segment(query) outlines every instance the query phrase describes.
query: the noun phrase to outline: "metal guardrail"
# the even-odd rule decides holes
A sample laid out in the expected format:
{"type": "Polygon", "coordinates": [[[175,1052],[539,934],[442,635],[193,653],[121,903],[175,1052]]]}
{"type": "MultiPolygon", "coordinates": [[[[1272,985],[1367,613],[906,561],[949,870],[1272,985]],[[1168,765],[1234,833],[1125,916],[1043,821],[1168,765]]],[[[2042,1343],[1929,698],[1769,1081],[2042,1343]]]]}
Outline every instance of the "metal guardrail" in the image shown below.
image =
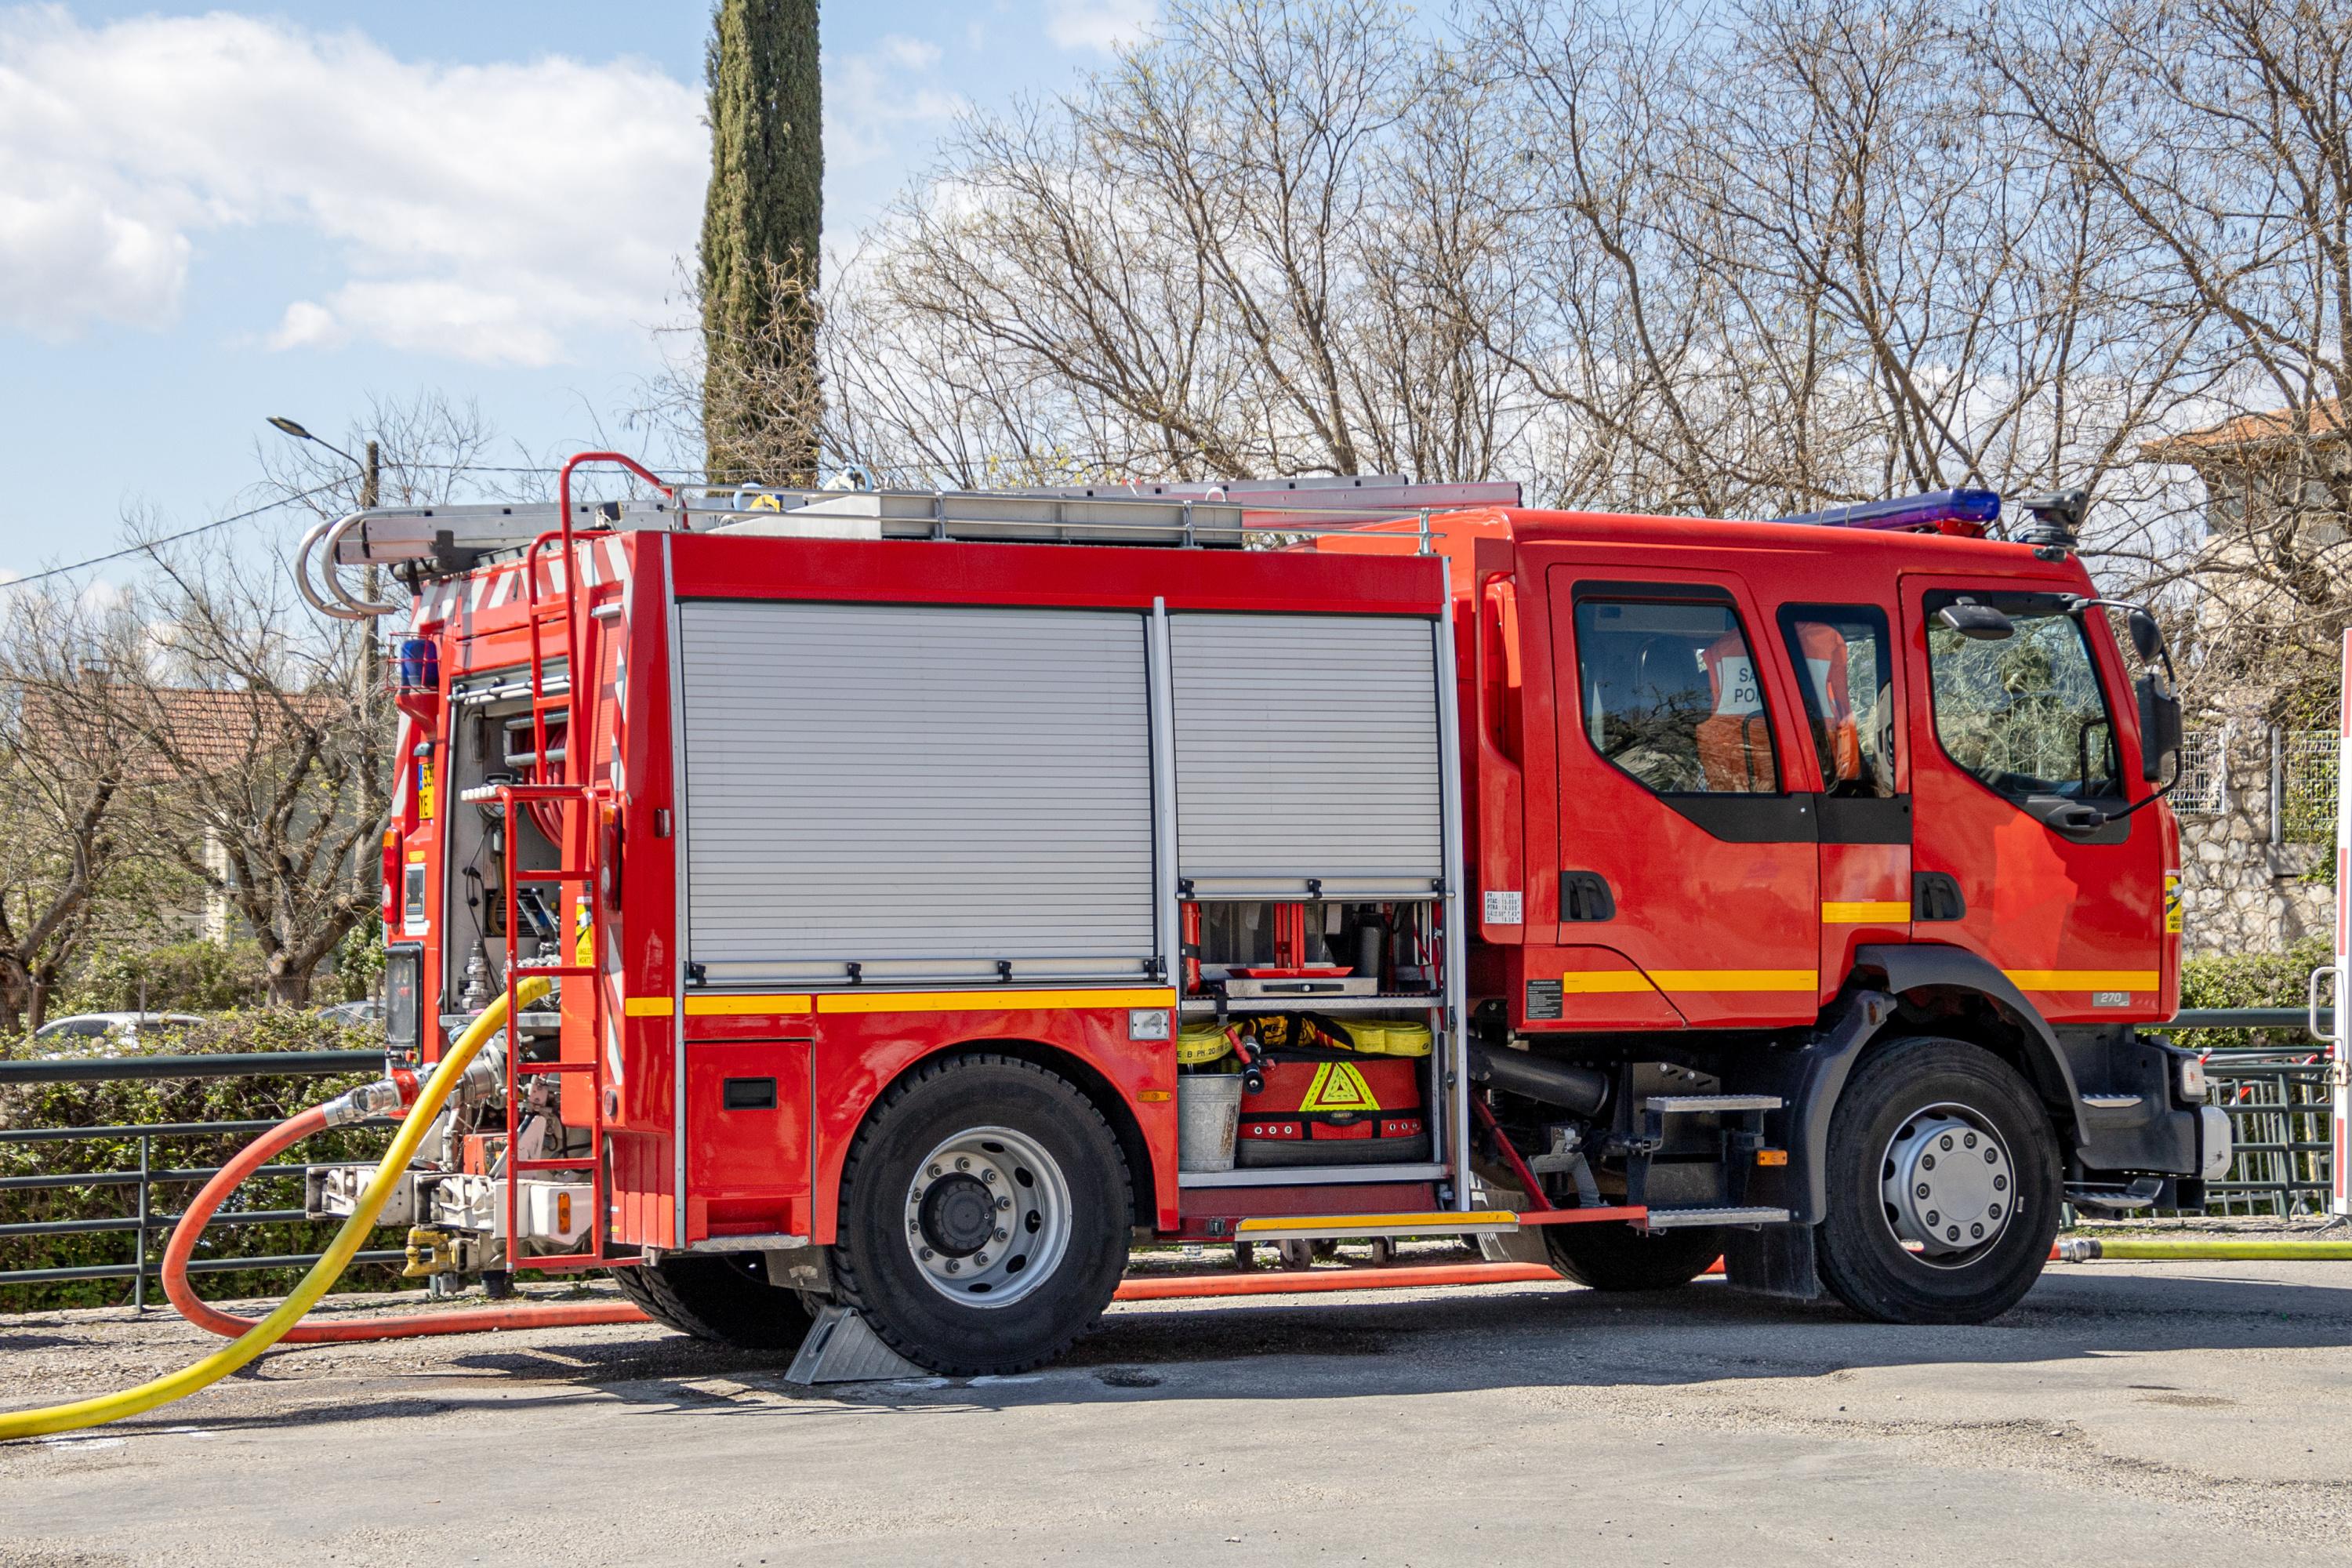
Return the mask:
{"type": "MultiPolygon", "coordinates": [[[[2209,1212],[2289,1215],[2324,1211],[2329,1188],[2331,1091],[2325,1047],[2315,1043],[2253,1049],[2223,1048],[2208,1054],[2211,1100],[2231,1111],[2238,1152],[2230,1176],[2209,1184],[2209,1212]]],[[[133,1259],[123,1263],[0,1271],[0,1285],[108,1279],[132,1281],[134,1308],[144,1310],[147,1280],[157,1269],[150,1248],[181,1216],[154,1210],[154,1186],[201,1184],[220,1167],[156,1167],[152,1152],[156,1141],[265,1131],[278,1124],[268,1120],[0,1130],[0,1144],[137,1139],[140,1155],[135,1169],[0,1177],[0,1192],[118,1187],[135,1188],[135,1209],[123,1216],[0,1224],[0,1237],[128,1233],[133,1239],[133,1259]]],[[[0,1061],[0,1085],[185,1078],[329,1075],[379,1067],[384,1057],[373,1050],[91,1058],[0,1061]]],[[[2308,1021],[2304,1008],[2185,1009],[2170,1022],[2173,1028],[2303,1029],[2308,1021]]],[[[270,1255],[193,1260],[190,1272],[309,1268],[320,1254],[270,1255]]],[[[213,1225],[288,1223],[306,1218],[301,1210],[223,1210],[213,1225]]],[[[397,1249],[357,1253],[357,1262],[399,1261],[406,1255],[397,1249]]],[[[256,1176],[299,1175],[304,1165],[261,1166],[256,1176]]],[[[389,1128],[395,1122],[378,1118],[356,1126],[389,1128]]],[[[2333,1028],[2334,1009],[2322,1009],[2319,1023],[2333,1028]]]]}
{"type": "MultiPolygon", "coordinates": [[[[134,1309],[144,1310],[147,1281],[161,1264],[149,1257],[153,1240],[167,1237],[181,1215],[155,1212],[153,1190],[158,1185],[197,1184],[217,1173],[220,1166],[156,1167],[152,1159],[156,1141],[266,1131],[278,1124],[271,1120],[0,1130],[0,1143],[12,1144],[137,1139],[139,1150],[137,1167],[120,1171],[60,1173],[0,1177],[0,1192],[135,1187],[134,1211],[122,1216],[0,1224],[0,1237],[128,1233],[133,1239],[132,1258],[125,1263],[0,1270],[0,1285],[91,1280],[131,1280],[134,1309]]],[[[320,1051],[68,1058],[0,1061],[0,1085],[270,1076],[320,1076],[382,1068],[382,1051],[320,1051]]],[[[309,1268],[319,1254],[272,1254],[191,1260],[189,1272],[309,1268]]],[[[307,1217],[301,1210],[224,1210],[211,1219],[214,1226],[297,1222],[307,1217]]],[[[406,1257],[402,1250],[365,1250],[355,1255],[354,1262],[399,1261],[406,1257]]],[[[260,1166],[255,1176],[299,1175],[303,1164],[260,1166]]],[[[352,1126],[390,1129],[396,1122],[375,1118],[352,1126]]]]}
{"type": "Polygon", "coordinates": [[[67,1058],[0,1060],[0,1086],[13,1084],[271,1076],[306,1076],[381,1068],[385,1059],[384,1052],[364,1050],[67,1058]]]}

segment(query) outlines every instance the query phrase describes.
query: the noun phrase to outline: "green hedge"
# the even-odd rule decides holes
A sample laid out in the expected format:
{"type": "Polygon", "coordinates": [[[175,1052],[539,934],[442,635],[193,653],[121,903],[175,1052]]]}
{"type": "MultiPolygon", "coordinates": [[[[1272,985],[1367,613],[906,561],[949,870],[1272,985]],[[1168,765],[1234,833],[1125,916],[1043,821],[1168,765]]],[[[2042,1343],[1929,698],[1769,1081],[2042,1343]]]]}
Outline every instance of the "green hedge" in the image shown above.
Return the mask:
{"type": "MultiPolygon", "coordinates": [[[[2326,939],[2306,939],[2281,952],[2192,958],[2183,963],[2180,1004],[2183,1008],[2264,1007],[2304,1006],[2309,972],[2331,961],[2332,946],[2326,939]]],[[[2257,1047],[2273,1050],[2322,1049],[2301,1027],[2263,1030],[2186,1029],[2172,1032],[2177,1044],[2200,1051],[2257,1047]]]]}
{"type": "MultiPolygon", "coordinates": [[[[294,1076],[0,1086],[0,1128],[127,1125],[142,1123],[279,1120],[377,1075],[365,1072],[339,1077],[294,1076]]],[[[280,1009],[227,1013],[184,1031],[141,1035],[136,1054],[194,1054],[382,1048],[380,1031],[336,1026],[311,1015],[280,1009]]],[[[0,1144],[0,1176],[137,1169],[139,1149],[134,1137],[0,1144]]],[[[0,1223],[116,1217],[136,1214],[135,1186],[0,1192],[0,1223]]],[[[134,1243],[130,1232],[77,1236],[0,1237],[0,1270],[128,1263],[134,1243]]],[[[336,1226],[324,1222],[212,1226],[198,1251],[199,1258],[317,1252],[331,1239],[336,1226]]],[[[83,1307],[128,1302],[131,1288],[127,1279],[0,1286],[0,1310],[83,1307]]],[[[279,1163],[374,1159],[387,1144],[384,1130],[336,1130],[296,1145],[279,1163]]],[[[152,1156],[156,1168],[217,1166],[234,1154],[251,1135],[158,1139],[152,1156]]],[[[207,1297],[268,1295],[288,1289],[295,1277],[289,1271],[222,1271],[192,1277],[207,1297]]],[[[230,1202],[239,1207],[271,1209],[301,1207],[300,1182],[291,1177],[249,1182],[230,1202]]],[[[76,1049],[0,1042],[0,1057],[125,1054],[120,1045],[97,1043],[76,1049]]],[[[370,1264],[351,1269],[341,1289],[395,1289],[396,1268],[370,1264]]],[[[193,1195],[198,1183],[157,1185],[151,1213],[173,1214],[193,1195]]],[[[163,1236],[152,1233],[150,1258],[160,1258],[163,1236]]]]}

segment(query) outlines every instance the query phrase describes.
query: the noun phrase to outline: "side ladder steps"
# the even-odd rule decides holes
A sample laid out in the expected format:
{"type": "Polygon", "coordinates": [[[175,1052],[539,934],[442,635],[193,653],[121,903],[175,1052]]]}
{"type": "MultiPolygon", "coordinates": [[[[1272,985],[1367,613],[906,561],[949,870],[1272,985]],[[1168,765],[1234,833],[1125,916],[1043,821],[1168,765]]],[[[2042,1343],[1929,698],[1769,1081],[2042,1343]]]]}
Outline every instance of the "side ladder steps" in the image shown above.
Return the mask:
{"type": "Polygon", "coordinates": [[[1768,1111],[1780,1109],[1785,1104],[1781,1097],[1773,1095],[1662,1095],[1646,1097],[1643,1102],[1644,1109],[1663,1115],[1745,1111],[1768,1111]]]}
{"type": "Polygon", "coordinates": [[[1745,1226],[1785,1223],[1790,1219],[1790,1212],[1785,1208],[1756,1206],[1733,1207],[1715,1206],[1677,1209],[1651,1208],[1643,1223],[1648,1229],[1656,1230],[1722,1226],[1745,1226]]]}

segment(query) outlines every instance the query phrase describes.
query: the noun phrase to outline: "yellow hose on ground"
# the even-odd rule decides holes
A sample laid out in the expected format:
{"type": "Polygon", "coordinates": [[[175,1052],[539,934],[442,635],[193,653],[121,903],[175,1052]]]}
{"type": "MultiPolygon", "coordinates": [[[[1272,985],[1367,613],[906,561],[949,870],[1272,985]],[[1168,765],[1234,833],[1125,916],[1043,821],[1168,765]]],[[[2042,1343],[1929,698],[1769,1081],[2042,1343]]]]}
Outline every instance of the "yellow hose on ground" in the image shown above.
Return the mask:
{"type": "MultiPolygon", "coordinates": [[[[118,1393],[54,1406],[0,1414],[0,1440],[42,1436],[104,1424],[158,1407],[202,1389],[252,1362],[295,1325],[332,1286],[368,1237],[396,1182],[408,1166],[429,1127],[473,1058],[506,1020],[511,992],[494,1000],[446,1052],[411,1109],[354,1211],[324,1254],[283,1303],[244,1336],[183,1370],[118,1393]]],[[[549,990],[550,981],[526,978],[516,989],[524,1006],[549,990]]]]}
{"type": "Polygon", "coordinates": [[[2064,1261],[2079,1262],[2095,1259],[2170,1261],[2352,1261],[2352,1241],[2258,1241],[2116,1237],[2070,1238],[2058,1244],[2064,1261]]]}

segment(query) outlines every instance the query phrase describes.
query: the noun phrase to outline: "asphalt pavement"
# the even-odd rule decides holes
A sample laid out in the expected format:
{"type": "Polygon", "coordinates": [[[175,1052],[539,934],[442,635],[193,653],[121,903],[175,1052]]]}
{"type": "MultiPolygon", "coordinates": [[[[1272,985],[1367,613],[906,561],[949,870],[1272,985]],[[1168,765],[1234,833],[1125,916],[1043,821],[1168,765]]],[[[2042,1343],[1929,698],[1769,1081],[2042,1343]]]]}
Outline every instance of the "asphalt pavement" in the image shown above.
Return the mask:
{"type": "MultiPolygon", "coordinates": [[[[2019,1309],[1987,1327],[1921,1330],[1864,1324],[1836,1310],[1765,1305],[1706,1280],[1681,1291],[1625,1298],[1552,1283],[1446,1290],[1121,1304],[1064,1365],[1026,1376],[796,1389],[777,1360],[716,1350],[648,1325],[287,1350],[179,1405],[96,1432],[0,1447],[0,1565],[471,1563],[661,1564],[865,1563],[1888,1564],[1896,1567],[2352,1563],[2352,1264],[2056,1265],[2019,1309]]],[[[100,1392],[178,1366],[217,1342],[163,1314],[98,1311],[0,1320],[0,1404],[23,1406],[100,1392]]]]}

